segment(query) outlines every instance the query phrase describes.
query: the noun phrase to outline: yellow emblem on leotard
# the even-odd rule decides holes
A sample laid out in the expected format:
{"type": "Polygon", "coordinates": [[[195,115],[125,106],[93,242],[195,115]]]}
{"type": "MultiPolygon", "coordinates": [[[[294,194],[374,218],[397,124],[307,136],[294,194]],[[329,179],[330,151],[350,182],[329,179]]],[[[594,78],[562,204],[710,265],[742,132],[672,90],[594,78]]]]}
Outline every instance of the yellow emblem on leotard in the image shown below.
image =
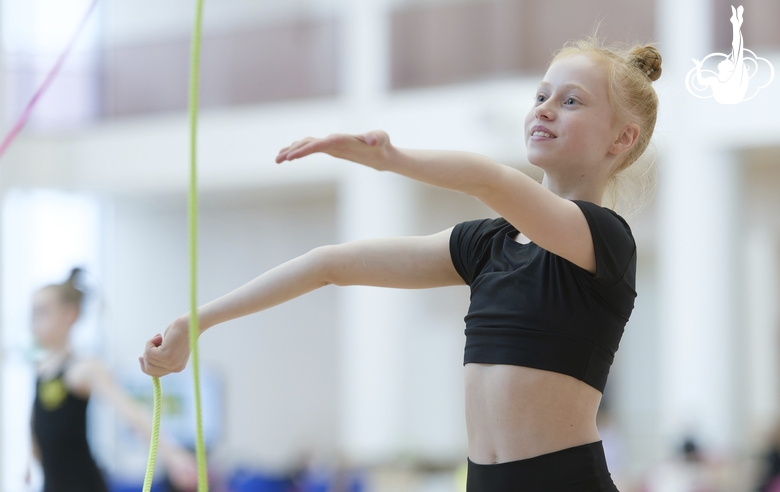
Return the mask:
{"type": "Polygon", "coordinates": [[[67,389],[61,377],[58,377],[38,384],[38,395],[42,405],[46,410],[51,411],[55,410],[61,406],[67,395],[67,389]]]}

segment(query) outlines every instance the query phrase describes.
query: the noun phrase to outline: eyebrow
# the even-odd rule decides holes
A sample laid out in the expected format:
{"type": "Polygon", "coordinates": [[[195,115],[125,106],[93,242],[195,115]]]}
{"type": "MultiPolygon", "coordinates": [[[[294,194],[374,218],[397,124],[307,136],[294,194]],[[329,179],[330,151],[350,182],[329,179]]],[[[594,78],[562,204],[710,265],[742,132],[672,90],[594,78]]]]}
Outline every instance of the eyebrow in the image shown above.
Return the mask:
{"type": "MultiPolygon", "coordinates": [[[[589,95],[592,94],[580,85],[573,83],[567,83],[562,86],[563,89],[572,88],[578,89],[579,90],[589,95]]],[[[548,86],[550,85],[547,81],[542,81],[537,87],[537,89],[541,88],[544,84],[544,86],[548,86]]]]}

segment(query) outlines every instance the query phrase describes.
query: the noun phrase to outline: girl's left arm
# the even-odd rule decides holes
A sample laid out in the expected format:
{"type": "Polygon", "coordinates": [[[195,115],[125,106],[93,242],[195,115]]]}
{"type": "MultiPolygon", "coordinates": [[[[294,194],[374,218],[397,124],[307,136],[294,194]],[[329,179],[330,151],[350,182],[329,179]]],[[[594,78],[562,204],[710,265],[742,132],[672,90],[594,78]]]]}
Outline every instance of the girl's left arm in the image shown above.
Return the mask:
{"type": "Polygon", "coordinates": [[[307,138],[282,149],[276,159],[277,163],[302,157],[317,152],[323,152],[336,157],[356,162],[381,171],[390,171],[432,185],[465,193],[477,198],[499,214],[539,246],[569,261],[592,273],[596,270],[595,257],[590,229],[583,213],[576,204],[555,194],[522,172],[481,155],[463,151],[398,149],[391,144],[388,135],[382,131],[375,131],[360,135],[335,134],[322,139],[307,138]]]}

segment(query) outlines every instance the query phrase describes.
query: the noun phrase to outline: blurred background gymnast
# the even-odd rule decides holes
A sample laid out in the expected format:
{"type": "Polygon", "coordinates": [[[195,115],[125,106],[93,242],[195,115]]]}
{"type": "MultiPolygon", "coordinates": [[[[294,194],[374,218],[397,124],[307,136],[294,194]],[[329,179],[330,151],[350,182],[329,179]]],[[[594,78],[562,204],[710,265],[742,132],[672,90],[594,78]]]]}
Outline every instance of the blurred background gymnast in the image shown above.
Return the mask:
{"type": "MultiPolygon", "coordinates": [[[[76,491],[83,492],[101,492],[109,490],[105,478],[93,458],[87,439],[87,405],[93,393],[105,399],[142,438],[147,439],[151,432],[151,416],[118,384],[105,364],[94,358],[82,358],[74,356],[70,342],[72,328],[81,315],[84,293],[79,281],[83,271],[79,268],[74,268],[65,283],[46,285],[33,295],[32,330],[36,342],[46,353],[37,366],[37,382],[31,422],[33,456],[41,465],[44,478],[44,492],[76,491]]],[[[195,490],[197,480],[194,457],[192,453],[169,439],[160,440],[160,458],[168,474],[167,480],[173,490],[195,490]]],[[[31,480],[28,466],[27,481],[31,480]]]]}

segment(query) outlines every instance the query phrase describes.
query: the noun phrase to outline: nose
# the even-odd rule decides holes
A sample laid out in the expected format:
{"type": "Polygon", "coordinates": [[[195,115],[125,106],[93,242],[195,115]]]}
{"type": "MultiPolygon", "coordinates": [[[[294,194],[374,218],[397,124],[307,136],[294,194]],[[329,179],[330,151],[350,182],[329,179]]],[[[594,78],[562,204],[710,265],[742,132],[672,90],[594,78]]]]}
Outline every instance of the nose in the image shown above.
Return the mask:
{"type": "Polygon", "coordinates": [[[535,107],[535,114],[538,119],[545,119],[549,120],[554,118],[554,113],[551,104],[550,105],[551,98],[548,98],[541,104],[535,107]]]}

